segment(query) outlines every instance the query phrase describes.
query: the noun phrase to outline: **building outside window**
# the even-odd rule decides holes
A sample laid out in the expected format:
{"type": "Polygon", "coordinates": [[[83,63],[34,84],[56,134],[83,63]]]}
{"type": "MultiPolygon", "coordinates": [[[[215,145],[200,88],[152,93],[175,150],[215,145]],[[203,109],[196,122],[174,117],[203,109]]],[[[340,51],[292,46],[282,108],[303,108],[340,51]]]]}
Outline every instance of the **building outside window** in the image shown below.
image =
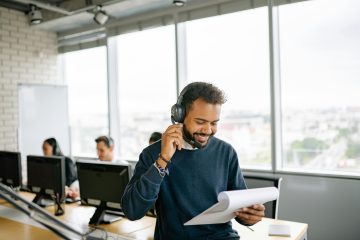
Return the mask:
{"type": "Polygon", "coordinates": [[[359,79],[360,73],[360,28],[359,1],[353,0],[338,1],[332,0],[316,0],[279,6],[279,18],[281,65],[282,104],[283,168],[298,171],[336,172],[349,173],[360,172],[360,83],[359,79]]]}

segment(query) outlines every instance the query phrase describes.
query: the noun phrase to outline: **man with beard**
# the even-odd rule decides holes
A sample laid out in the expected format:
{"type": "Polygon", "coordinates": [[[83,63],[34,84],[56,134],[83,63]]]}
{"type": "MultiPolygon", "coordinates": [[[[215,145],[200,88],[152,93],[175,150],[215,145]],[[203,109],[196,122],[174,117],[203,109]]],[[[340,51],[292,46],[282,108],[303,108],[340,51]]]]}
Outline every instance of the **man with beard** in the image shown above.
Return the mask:
{"type": "MultiPolygon", "coordinates": [[[[218,194],[222,191],[247,189],[241,172],[236,152],[231,145],[215,137],[220,116],[221,107],[226,101],[224,93],[211,83],[195,82],[186,86],[180,94],[177,103],[171,108],[171,117],[174,124],[168,127],[162,136],[161,140],[145,148],[140,155],[134,174],[125,191],[122,200],[122,207],[125,214],[130,220],[136,220],[142,218],[155,202],[157,217],[154,239],[239,239],[237,232],[232,229],[231,223],[184,226],[186,222],[216,203],[218,194]]],[[[261,203],[241,209],[235,213],[237,221],[245,225],[251,225],[261,220],[264,215],[264,207],[261,203]]]]}

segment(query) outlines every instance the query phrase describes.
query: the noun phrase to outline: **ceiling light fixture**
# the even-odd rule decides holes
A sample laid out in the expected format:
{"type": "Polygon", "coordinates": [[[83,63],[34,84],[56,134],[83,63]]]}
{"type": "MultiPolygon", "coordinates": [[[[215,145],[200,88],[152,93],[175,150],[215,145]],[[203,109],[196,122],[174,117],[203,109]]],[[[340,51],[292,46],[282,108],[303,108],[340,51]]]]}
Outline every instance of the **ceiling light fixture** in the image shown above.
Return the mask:
{"type": "Polygon", "coordinates": [[[100,25],[103,25],[108,21],[109,17],[106,13],[106,12],[102,10],[102,6],[101,5],[97,5],[94,10],[94,21],[100,25]]]}
{"type": "Polygon", "coordinates": [[[186,4],[186,0],[173,0],[173,4],[176,6],[179,6],[180,7],[185,5],[186,4]]]}
{"type": "Polygon", "coordinates": [[[43,21],[42,14],[41,10],[36,7],[38,6],[30,4],[32,5],[30,5],[30,10],[28,14],[31,26],[32,25],[40,24],[43,21]]]}

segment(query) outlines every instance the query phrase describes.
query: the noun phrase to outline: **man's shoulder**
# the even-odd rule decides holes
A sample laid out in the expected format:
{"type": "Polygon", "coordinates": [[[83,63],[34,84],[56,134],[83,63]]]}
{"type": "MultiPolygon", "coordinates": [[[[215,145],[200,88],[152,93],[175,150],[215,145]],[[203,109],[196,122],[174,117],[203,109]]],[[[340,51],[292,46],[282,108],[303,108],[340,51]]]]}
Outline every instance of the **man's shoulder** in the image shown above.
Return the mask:
{"type": "Polygon", "coordinates": [[[213,145],[221,147],[229,148],[234,149],[232,145],[224,140],[220,139],[216,137],[214,137],[211,139],[212,145],[213,145]]]}

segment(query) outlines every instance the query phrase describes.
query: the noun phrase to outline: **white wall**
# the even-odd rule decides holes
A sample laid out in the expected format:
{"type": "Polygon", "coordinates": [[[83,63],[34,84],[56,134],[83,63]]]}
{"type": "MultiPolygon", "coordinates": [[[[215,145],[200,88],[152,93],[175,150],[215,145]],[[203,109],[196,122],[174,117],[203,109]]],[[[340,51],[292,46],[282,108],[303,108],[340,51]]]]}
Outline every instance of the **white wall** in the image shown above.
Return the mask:
{"type": "Polygon", "coordinates": [[[18,84],[25,83],[29,84],[33,83],[40,84],[63,84],[58,72],[57,61],[57,37],[55,33],[47,32],[29,26],[27,15],[21,12],[0,7],[0,150],[7,150],[11,151],[18,150],[17,128],[18,128],[18,92],[17,88],[18,84]]]}

